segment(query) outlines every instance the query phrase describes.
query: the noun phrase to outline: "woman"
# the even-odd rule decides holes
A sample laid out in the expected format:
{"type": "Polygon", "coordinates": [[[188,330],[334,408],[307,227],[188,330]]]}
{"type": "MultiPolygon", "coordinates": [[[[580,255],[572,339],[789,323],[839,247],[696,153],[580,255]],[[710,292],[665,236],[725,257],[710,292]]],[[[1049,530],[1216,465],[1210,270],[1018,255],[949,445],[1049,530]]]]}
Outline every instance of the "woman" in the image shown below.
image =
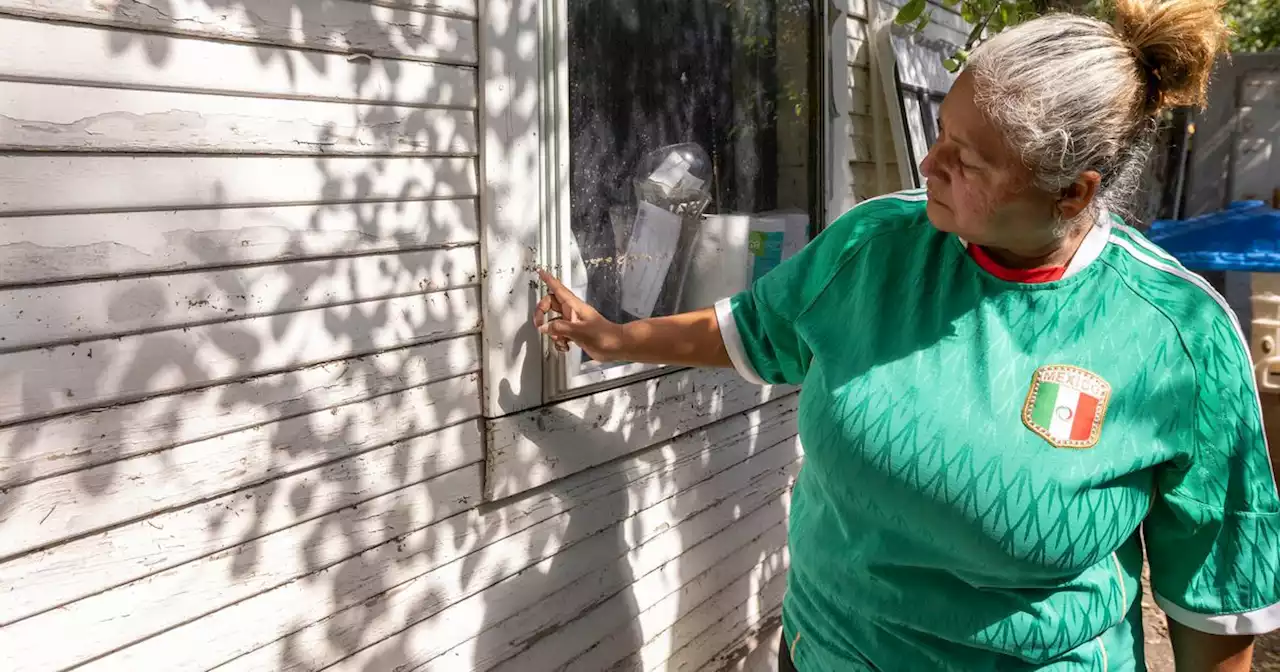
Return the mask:
{"type": "Polygon", "coordinates": [[[1168,614],[1179,672],[1249,669],[1253,635],[1280,627],[1280,511],[1246,345],[1224,302],[1209,286],[1110,214],[1130,197],[1139,181],[1161,108],[1203,102],[1209,69],[1225,38],[1216,0],[1118,1],[1114,25],[1062,14],[1028,22],[978,48],[942,105],[939,138],[922,165],[929,189],[872,199],[846,214],[803,251],[743,293],[709,310],[618,325],[606,321],[551,277],[534,321],[562,349],[575,342],[596,359],[733,367],[753,381],[802,385],[798,426],[807,461],[794,488],[782,665],[801,670],[1142,670],[1140,583],[1144,541],[1159,602],[1168,614]]]}

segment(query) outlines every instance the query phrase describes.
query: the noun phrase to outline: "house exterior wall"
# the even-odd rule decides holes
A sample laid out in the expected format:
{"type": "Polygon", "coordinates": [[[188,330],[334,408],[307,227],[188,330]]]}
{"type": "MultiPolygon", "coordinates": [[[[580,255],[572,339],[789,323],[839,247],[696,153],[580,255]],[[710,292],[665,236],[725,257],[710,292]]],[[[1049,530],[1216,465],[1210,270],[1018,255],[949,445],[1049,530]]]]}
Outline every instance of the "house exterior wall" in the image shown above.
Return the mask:
{"type": "Polygon", "coordinates": [[[0,321],[0,669],[319,670],[760,669],[771,664],[785,582],[787,497],[800,463],[794,390],[755,390],[725,374],[678,374],[575,400],[575,416],[557,426],[565,406],[541,408],[542,425],[521,418],[483,418],[481,204],[483,86],[477,68],[490,24],[475,0],[171,1],[0,0],[0,321]],[[530,478],[498,496],[497,464],[521,466],[521,445],[566,461],[535,485],[530,478]],[[515,447],[504,463],[485,449],[494,444],[515,447]]]}
{"type": "Polygon", "coordinates": [[[910,186],[902,184],[894,146],[883,82],[873,65],[874,44],[872,40],[873,11],[892,16],[893,7],[875,0],[851,0],[847,20],[847,52],[849,115],[848,125],[849,133],[847,156],[849,165],[849,190],[853,203],[910,186]]]}
{"type": "Polygon", "coordinates": [[[480,413],[475,2],[164,2],[0,1],[0,149],[0,556],[0,669],[53,670],[88,662],[92,669],[204,669],[238,659],[257,669],[311,669],[345,660],[420,615],[389,593],[398,582],[469,548],[466,524],[482,493],[483,447],[480,413]],[[294,648],[318,631],[322,641],[294,648]]]}

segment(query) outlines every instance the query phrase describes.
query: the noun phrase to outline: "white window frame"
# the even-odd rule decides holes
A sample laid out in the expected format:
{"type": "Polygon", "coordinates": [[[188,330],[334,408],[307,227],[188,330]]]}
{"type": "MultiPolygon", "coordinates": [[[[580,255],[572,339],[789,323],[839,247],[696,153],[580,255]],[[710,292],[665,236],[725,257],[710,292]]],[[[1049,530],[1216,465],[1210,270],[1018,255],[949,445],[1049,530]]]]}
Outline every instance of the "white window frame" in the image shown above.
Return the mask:
{"type": "Polygon", "coordinates": [[[922,33],[913,35],[911,29],[895,25],[894,17],[906,0],[885,0],[873,3],[872,29],[876,71],[873,75],[880,78],[890,121],[901,184],[922,187],[925,181],[918,168],[934,139],[929,132],[929,120],[922,118],[921,138],[913,133],[904,96],[923,98],[945,94],[957,78],[942,67],[942,61],[964,45],[972,28],[953,10],[931,0],[928,9],[932,14],[932,20],[922,33]]]}
{"type": "MultiPolygon", "coordinates": [[[[569,259],[569,142],[567,110],[568,86],[566,0],[482,0],[480,29],[481,129],[481,258],[484,301],[484,404],[487,417],[500,417],[644,379],[679,374],[679,369],[646,365],[612,366],[572,375],[563,357],[551,351],[529,320],[539,296],[536,269],[544,266],[564,279],[569,269],[561,268],[561,260],[569,259]]],[[[847,110],[847,103],[833,103],[832,91],[847,92],[845,76],[833,77],[832,73],[847,73],[846,48],[836,38],[843,35],[845,0],[832,0],[831,6],[818,6],[826,16],[824,25],[836,28],[827,38],[831,64],[824,63],[822,101],[829,139],[843,137],[846,115],[831,110],[847,110]]],[[[829,204],[843,203],[846,195],[835,185],[832,155],[823,159],[824,196],[829,204]]],[[[844,142],[826,142],[841,148],[844,142]]],[[[839,213],[829,209],[828,218],[839,213]]]]}
{"type": "MultiPolygon", "coordinates": [[[[542,0],[540,7],[541,40],[543,45],[541,125],[545,130],[545,153],[540,180],[546,209],[543,215],[541,238],[544,244],[541,250],[541,265],[567,281],[573,276],[572,269],[566,268],[564,260],[572,259],[573,238],[570,226],[570,134],[568,110],[568,71],[567,0],[542,0]]],[[[621,382],[633,382],[648,374],[658,375],[670,367],[642,364],[582,364],[584,353],[573,345],[569,352],[562,355],[547,347],[543,347],[543,402],[551,403],[572,398],[621,382]]]]}

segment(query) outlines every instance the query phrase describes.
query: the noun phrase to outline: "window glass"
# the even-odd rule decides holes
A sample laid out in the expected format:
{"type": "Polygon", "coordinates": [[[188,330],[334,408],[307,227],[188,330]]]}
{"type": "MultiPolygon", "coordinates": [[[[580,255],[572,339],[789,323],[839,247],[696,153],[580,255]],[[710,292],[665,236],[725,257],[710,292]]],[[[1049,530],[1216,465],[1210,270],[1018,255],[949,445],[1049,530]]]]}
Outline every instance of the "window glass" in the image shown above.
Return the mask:
{"type": "Polygon", "coordinates": [[[625,321],[703,307],[738,290],[804,244],[818,215],[820,167],[816,11],[810,0],[567,0],[569,168],[569,223],[574,251],[567,265],[580,268],[585,298],[611,319],[625,321]]]}

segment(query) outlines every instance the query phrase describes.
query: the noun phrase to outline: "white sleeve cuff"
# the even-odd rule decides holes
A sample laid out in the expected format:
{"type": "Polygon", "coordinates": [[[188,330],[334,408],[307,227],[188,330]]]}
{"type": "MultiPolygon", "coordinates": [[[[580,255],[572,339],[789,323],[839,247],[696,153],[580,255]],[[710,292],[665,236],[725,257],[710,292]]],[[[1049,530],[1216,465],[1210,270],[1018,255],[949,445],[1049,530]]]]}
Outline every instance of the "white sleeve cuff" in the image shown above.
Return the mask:
{"type": "Polygon", "coordinates": [[[1172,619],[1183,625],[1205,633],[1217,635],[1258,635],[1280,630],[1280,602],[1267,607],[1243,613],[1219,615],[1208,615],[1196,613],[1183,608],[1155,593],[1154,597],[1158,606],[1172,619]]]}
{"type": "Polygon", "coordinates": [[[769,384],[761,378],[752,366],[747,356],[732,308],[731,299],[725,298],[716,302],[715,311],[720,333],[731,361],[735,369],[743,378],[752,383],[760,385],[769,384]]]}

